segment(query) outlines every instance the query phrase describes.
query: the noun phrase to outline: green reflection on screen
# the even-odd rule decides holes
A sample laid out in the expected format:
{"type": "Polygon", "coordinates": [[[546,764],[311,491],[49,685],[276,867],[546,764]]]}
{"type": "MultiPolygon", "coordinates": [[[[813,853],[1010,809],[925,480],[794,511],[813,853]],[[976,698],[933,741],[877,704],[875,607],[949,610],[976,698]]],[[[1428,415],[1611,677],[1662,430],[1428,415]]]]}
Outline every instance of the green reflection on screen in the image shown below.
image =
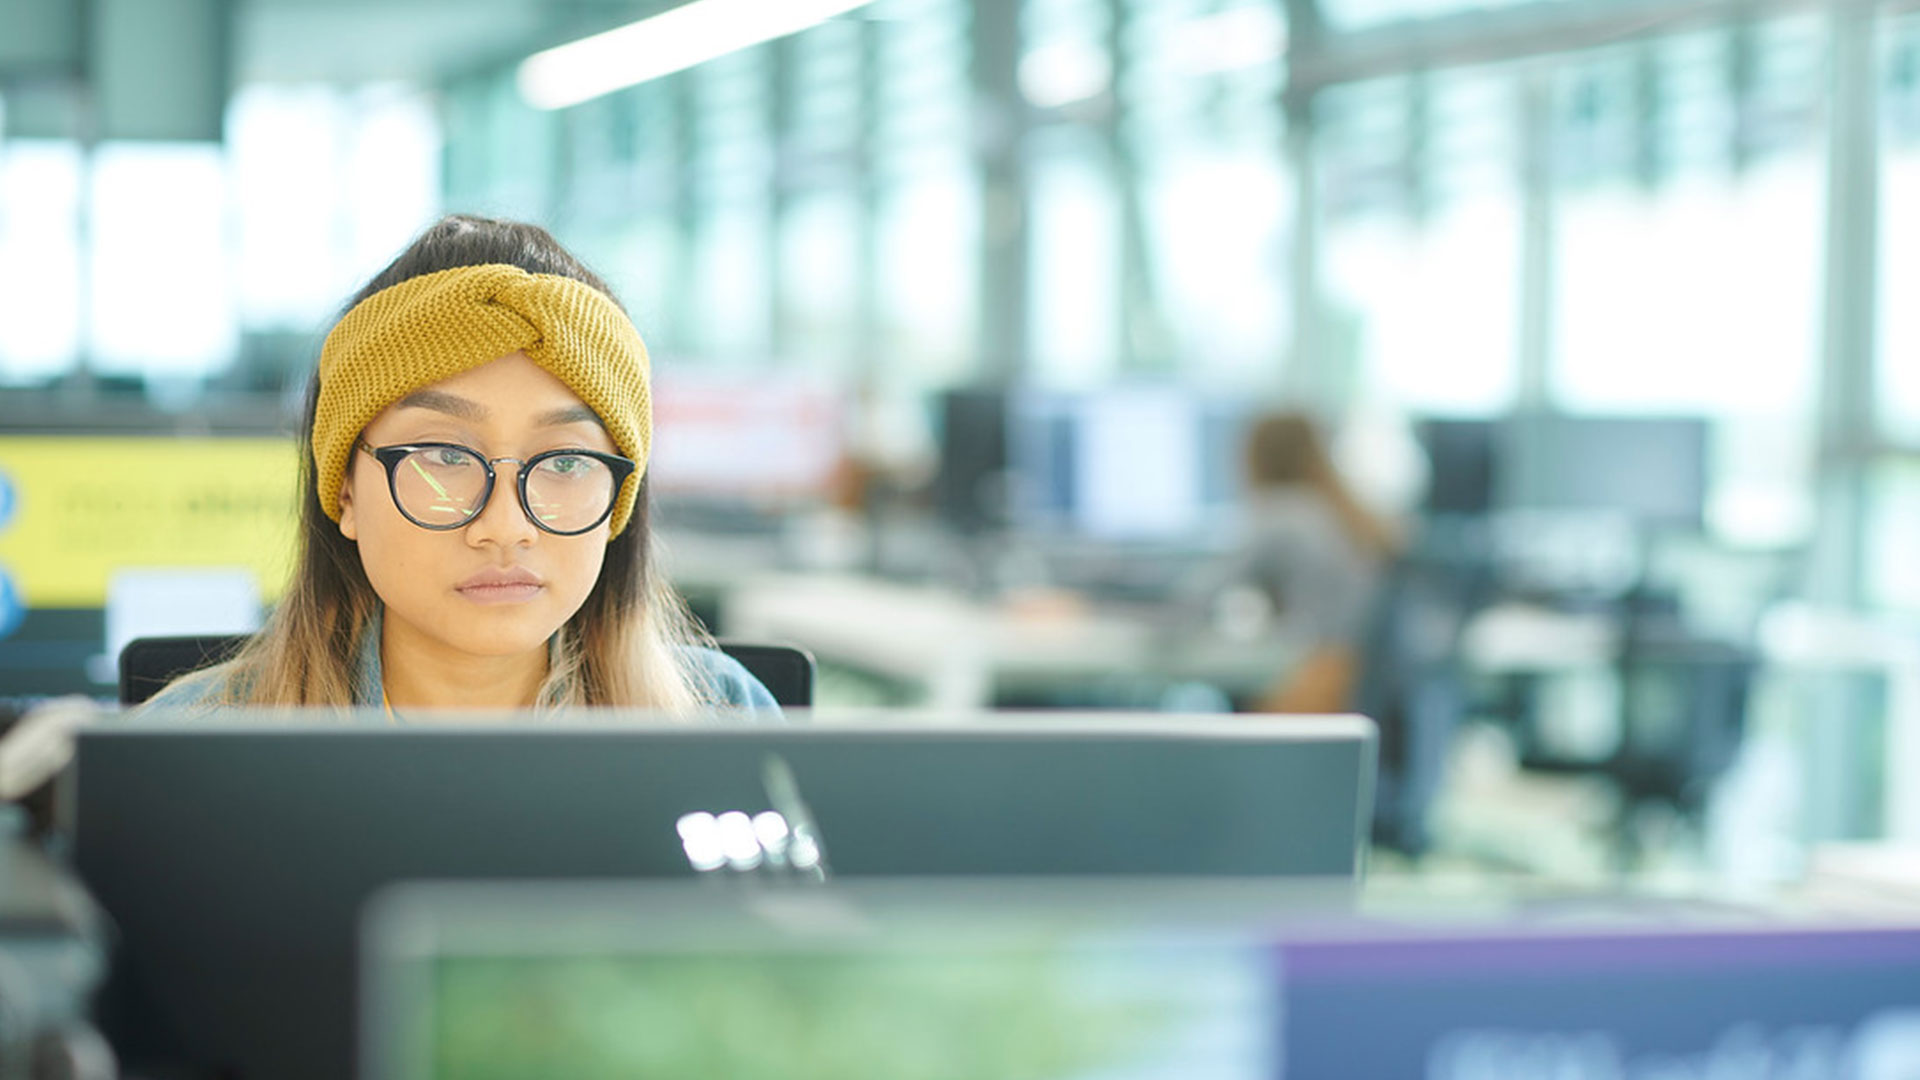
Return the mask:
{"type": "Polygon", "coordinates": [[[1196,1005],[1190,986],[1156,972],[1103,970],[1101,961],[1051,950],[949,951],[624,957],[444,957],[435,967],[434,1007],[428,1027],[434,1076],[475,1080],[536,1076],[833,1080],[1065,1080],[1165,1058],[1196,1005]]]}

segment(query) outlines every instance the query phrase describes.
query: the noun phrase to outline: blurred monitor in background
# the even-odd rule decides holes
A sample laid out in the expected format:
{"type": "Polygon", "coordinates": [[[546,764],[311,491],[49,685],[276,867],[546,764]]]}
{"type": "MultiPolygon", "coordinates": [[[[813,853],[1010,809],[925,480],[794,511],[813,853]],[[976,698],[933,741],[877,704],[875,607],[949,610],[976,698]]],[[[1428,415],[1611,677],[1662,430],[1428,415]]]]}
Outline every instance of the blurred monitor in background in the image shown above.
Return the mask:
{"type": "Polygon", "coordinates": [[[1160,605],[1175,597],[1195,564],[1217,553],[1226,541],[1238,501],[1244,406],[1185,386],[1122,385],[1080,392],[1023,388],[972,388],[947,391],[939,400],[941,462],[933,493],[939,522],[953,534],[989,540],[974,547],[993,564],[984,570],[995,588],[1036,584],[1073,590],[1110,603],[1160,605]]]}
{"type": "Polygon", "coordinates": [[[1074,519],[1077,528],[1092,536],[1122,541],[1165,538],[1192,533],[1198,528],[1203,512],[1202,414],[1194,398],[1171,390],[1122,391],[1083,398],[1078,413],[1074,519]]]}
{"type": "Polygon", "coordinates": [[[1481,516],[1500,511],[1610,514],[1644,527],[1698,530],[1704,526],[1711,433],[1709,421],[1696,417],[1577,416],[1542,414],[1494,420],[1429,418],[1415,427],[1430,464],[1429,486],[1421,509],[1430,516],[1481,516]]]}
{"type": "Polygon", "coordinates": [[[1621,513],[1642,526],[1698,530],[1703,527],[1710,429],[1706,419],[1686,417],[1619,417],[1542,415],[1512,419],[1514,451],[1506,455],[1498,472],[1501,502],[1510,508],[1551,511],[1601,511],[1621,513]]]}
{"type": "Polygon", "coordinates": [[[254,575],[246,568],[164,568],[122,570],[114,573],[108,584],[106,608],[106,660],[114,662],[129,643],[139,638],[187,635],[247,634],[259,629],[262,617],[261,591],[254,575]]]}
{"type": "Polygon", "coordinates": [[[1002,529],[1008,524],[1009,451],[1008,414],[1010,395],[1007,391],[988,388],[964,388],[945,391],[938,397],[938,468],[934,479],[933,496],[936,511],[943,525],[961,535],[972,535],[1002,529]]]}
{"type": "Polygon", "coordinates": [[[648,471],[655,496],[679,504],[703,504],[774,510],[828,498],[843,453],[845,420],[842,396],[822,380],[755,372],[656,373],[652,397],[655,437],[648,471]]]}
{"type": "Polygon", "coordinates": [[[294,541],[297,460],[285,438],[154,434],[33,434],[0,436],[0,489],[11,510],[0,506],[0,697],[112,693],[115,659],[125,642],[139,636],[247,632],[259,627],[263,606],[279,599],[294,541]]]}
{"type": "Polygon", "coordinates": [[[1476,517],[1490,513],[1494,507],[1496,466],[1502,429],[1491,420],[1431,419],[1416,424],[1416,435],[1429,460],[1429,481],[1421,509],[1426,515],[1476,517]]]}
{"type": "MultiPolygon", "coordinates": [[[[1430,481],[1421,509],[1429,521],[1488,523],[1493,530],[1470,545],[1491,545],[1492,557],[1509,583],[1558,592],[1613,595],[1638,581],[1648,541],[1658,534],[1699,534],[1705,530],[1712,429],[1706,418],[1675,416],[1583,416],[1537,412],[1494,420],[1428,419],[1416,428],[1430,462],[1430,481]]],[[[1431,555],[1441,544],[1461,542],[1462,535],[1429,531],[1423,537],[1431,555]]]]}
{"type": "Polygon", "coordinates": [[[1070,393],[1024,392],[1013,399],[1009,428],[1010,510],[1015,527],[1028,532],[1116,544],[1205,546],[1237,501],[1239,445],[1245,421],[1241,408],[1188,388],[1169,386],[1123,386],[1097,391],[1070,393]]]}

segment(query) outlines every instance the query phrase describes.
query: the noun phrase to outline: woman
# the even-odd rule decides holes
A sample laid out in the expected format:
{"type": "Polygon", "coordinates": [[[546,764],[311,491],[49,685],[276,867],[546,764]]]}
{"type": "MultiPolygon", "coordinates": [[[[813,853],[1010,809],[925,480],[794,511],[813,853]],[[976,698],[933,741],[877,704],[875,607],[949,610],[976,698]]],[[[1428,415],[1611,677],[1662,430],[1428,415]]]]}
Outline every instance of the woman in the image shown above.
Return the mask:
{"type": "Polygon", "coordinates": [[[1384,569],[1397,551],[1398,542],[1391,529],[1361,504],[1341,478],[1312,419],[1296,413],[1276,413],[1259,418],[1250,428],[1245,447],[1245,469],[1249,489],[1242,534],[1231,556],[1208,572],[1209,581],[1250,587],[1265,597],[1288,636],[1302,643],[1306,651],[1255,705],[1261,712],[1322,713],[1349,709],[1359,662],[1358,645],[1384,569]]]}
{"type": "Polygon", "coordinates": [[[651,437],[647,351],[608,287],[539,227],[453,215],[434,225],[356,295],[324,344],[303,414],[300,534],[293,581],[264,628],[233,660],[174,681],[150,705],[354,706],[504,708],[609,705],[685,713],[707,704],[774,709],[770,694],[735,661],[702,644],[679,600],[654,571],[651,559],[646,470],[651,437]]]}

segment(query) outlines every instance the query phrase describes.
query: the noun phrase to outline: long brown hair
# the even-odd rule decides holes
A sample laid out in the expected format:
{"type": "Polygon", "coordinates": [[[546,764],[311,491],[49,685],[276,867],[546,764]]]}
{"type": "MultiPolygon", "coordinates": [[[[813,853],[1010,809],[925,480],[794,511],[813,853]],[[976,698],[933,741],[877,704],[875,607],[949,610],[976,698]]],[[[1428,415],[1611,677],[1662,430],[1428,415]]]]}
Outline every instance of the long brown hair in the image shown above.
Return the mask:
{"type": "Polygon", "coordinates": [[[1324,498],[1351,539],[1375,559],[1389,558],[1397,551],[1400,542],[1394,530],[1359,501],[1344,482],[1327,451],[1321,432],[1312,418],[1297,412],[1276,412],[1260,417],[1252,424],[1246,443],[1245,466],[1249,483],[1257,490],[1288,487],[1306,487],[1324,498]]]}
{"type": "MultiPolygon", "coordinates": [[[[320,385],[317,371],[307,390],[301,424],[300,515],[295,565],[290,586],[263,628],[229,664],[226,698],[232,704],[347,707],[354,704],[356,649],[381,603],[364,572],[356,544],[342,534],[320,505],[311,440],[320,385]]],[[[680,599],[654,571],[649,509],[649,485],[643,476],[633,515],[623,532],[609,541],[600,576],[583,604],[559,631],[551,651],[554,661],[539,696],[542,705],[621,705],[684,712],[712,693],[681,659],[680,645],[706,643],[680,599]]],[[[609,286],[538,226],[453,214],[434,224],[345,304],[342,314],[375,293],[418,276],[469,265],[509,264],[530,272],[567,276],[614,298],[609,286]]]]}

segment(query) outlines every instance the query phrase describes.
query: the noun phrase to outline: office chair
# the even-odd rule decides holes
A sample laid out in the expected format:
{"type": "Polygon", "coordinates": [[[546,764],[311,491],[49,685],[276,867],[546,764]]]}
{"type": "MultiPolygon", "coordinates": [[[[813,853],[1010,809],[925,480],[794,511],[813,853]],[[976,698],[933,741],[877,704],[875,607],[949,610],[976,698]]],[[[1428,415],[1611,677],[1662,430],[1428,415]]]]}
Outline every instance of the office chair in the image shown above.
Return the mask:
{"type": "MultiPolygon", "coordinates": [[[[1704,814],[1714,786],[1732,765],[1745,738],[1749,703],[1761,666],[1755,646],[1702,633],[1687,626],[1674,598],[1641,586],[1629,592],[1618,605],[1623,637],[1614,668],[1620,688],[1618,745],[1597,759],[1559,757],[1538,747],[1528,729],[1521,732],[1521,765],[1534,772],[1599,775],[1610,781],[1620,796],[1614,827],[1614,854],[1622,866],[1633,867],[1644,854],[1634,820],[1647,807],[1665,807],[1696,825],[1704,814]]],[[[1531,703],[1522,698],[1522,715],[1529,728],[1531,703]]]]}
{"type": "MultiPolygon", "coordinates": [[[[250,635],[211,635],[139,638],[129,642],[119,656],[119,701],[123,706],[144,703],[176,677],[225,660],[235,654],[250,635]]],[[[811,654],[794,646],[723,641],[717,643],[720,650],[735,659],[763,684],[781,707],[807,708],[814,702],[815,662],[811,654]]]]}

